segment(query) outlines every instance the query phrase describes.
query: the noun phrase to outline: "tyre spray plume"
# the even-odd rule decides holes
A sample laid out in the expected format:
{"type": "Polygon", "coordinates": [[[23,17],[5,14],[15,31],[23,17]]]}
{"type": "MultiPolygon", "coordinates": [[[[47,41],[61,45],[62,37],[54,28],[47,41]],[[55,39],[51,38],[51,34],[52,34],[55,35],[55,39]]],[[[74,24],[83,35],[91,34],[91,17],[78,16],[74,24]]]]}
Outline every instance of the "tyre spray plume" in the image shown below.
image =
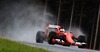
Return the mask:
{"type": "Polygon", "coordinates": [[[52,14],[51,13],[47,11],[45,15],[45,17],[43,17],[44,9],[44,5],[38,0],[34,1],[36,0],[16,0],[12,1],[14,0],[8,0],[10,1],[4,0],[4,1],[2,0],[2,4],[1,2],[2,6],[1,4],[2,7],[0,11],[0,36],[6,37],[14,40],[21,41],[31,42],[35,42],[35,38],[37,31],[42,30],[40,31],[44,31],[45,27],[48,23],[54,24],[54,20],[51,19],[54,19],[52,14]]]}

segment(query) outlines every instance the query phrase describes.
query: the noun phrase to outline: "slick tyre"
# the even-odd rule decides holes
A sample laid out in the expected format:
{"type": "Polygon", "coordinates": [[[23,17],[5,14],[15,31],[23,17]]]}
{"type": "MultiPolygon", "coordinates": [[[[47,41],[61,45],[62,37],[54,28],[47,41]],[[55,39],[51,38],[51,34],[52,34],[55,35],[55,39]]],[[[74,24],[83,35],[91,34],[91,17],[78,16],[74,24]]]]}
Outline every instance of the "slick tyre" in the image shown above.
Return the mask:
{"type": "Polygon", "coordinates": [[[43,43],[45,36],[44,37],[44,32],[42,31],[38,31],[36,35],[36,42],[39,43],[43,43]]]}

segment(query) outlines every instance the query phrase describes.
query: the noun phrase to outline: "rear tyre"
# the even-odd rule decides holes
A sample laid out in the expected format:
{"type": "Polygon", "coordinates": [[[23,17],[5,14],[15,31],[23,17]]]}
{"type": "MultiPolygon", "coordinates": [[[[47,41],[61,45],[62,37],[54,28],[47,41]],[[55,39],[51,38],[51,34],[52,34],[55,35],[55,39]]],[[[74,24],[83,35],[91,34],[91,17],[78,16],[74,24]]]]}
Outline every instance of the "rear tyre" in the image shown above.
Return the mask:
{"type": "Polygon", "coordinates": [[[48,43],[54,45],[54,43],[52,41],[53,38],[56,38],[56,32],[50,32],[49,35],[48,39],[48,43]]]}
{"type": "Polygon", "coordinates": [[[39,43],[43,43],[45,36],[43,31],[38,31],[36,35],[36,42],[39,43]]]}
{"type": "MultiPolygon", "coordinates": [[[[81,35],[78,37],[78,42],[82,42],[80,43],[85,42],[86,43],[86,39],[85,36],[81,35]]],[[[85,48],[86,46],[86,44],[81,44],[83,45],[77,47],[80,48],[85,48]]]]}

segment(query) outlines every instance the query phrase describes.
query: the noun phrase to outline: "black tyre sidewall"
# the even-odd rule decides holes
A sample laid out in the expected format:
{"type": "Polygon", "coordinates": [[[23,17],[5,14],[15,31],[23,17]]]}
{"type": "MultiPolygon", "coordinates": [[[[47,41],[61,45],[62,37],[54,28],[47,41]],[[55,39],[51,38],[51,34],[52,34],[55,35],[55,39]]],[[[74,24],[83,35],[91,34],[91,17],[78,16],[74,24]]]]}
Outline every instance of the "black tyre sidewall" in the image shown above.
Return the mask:
{"type": "MultiPolygon", "coordinates": [[[[78,38],[78,42],[85,42],[86,43],[86,37],[82,35],[81,34],[78,38]]],[[[77,47],[79,48],[85,48],[86,46],[86,44],[84,44],[79,46],[77,47]]]]}
{"type": "Polygon", "coordinates": [[[84,44],[80,46],[77,47],[80,48],[86,48],[86,45],[84,44]]]}
{"type": "Polygon", "coordinates": [[[86,42],[86,40],[85,36],[81,35],[78,37],[78,42],[86,42]]]}
{"type": "Polygon", "coordinates": [[[39,43],[43,43],[44,37],[44,32],[42,31],[38,31],[36,35],[36,42],[39,43]]]}
{"type": "Polygon", "coordinates": [[[49,33],[48,42],[50,44],[55,44],[52,42],[52,38],[56,38],[56,32],[51,32],[49,33]]]}

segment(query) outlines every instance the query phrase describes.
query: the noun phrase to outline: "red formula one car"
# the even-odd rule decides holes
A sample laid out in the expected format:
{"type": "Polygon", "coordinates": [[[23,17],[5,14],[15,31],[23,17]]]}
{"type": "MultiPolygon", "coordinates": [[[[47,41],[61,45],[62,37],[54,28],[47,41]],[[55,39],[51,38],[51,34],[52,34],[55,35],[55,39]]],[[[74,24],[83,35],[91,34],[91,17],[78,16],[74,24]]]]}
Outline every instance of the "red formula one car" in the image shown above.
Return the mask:
{"type": "Polygon", "coordinates": [[[45,41],[49,42],[48,43],[53,45],[54,44],[58,44],[66,46],[75,45],[73,46],[78,46],[80,48],[85,48],[86,47],[86,43],[85,36],[81,35],[77,37],[74,36],[72,32],[66,32],[64,28],[64,27],[56,25],[49,25],[51,24],[47,25],[45,32],[41,31],[38,31],[36,35],[36,42],[39,43],[43,43],[45,41]]]}

